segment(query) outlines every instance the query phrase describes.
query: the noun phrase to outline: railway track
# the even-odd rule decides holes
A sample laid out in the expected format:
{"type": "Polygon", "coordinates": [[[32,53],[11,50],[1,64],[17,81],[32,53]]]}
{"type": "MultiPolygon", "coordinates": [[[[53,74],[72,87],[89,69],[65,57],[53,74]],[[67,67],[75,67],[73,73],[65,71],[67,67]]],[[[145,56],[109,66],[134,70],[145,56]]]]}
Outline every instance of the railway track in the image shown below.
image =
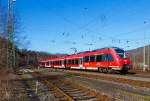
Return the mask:
{"type": "Polygon", "coordinates": [[[75,83],[69,80],[62,80],[55,82],[48,80],[43,80],[45,81],[41,81],[45,84],[46,84],[53,93],[55,97],[61,101],[110,101],[112,100],[107,97],[108,96],[102,95],[93,90],[86,88],[75,83]]]}
{"type": "Polygon", "coordinates": [[[148,78],[138,77],[134,77],[121,75],[105,74],[101,73],[89,72],[80,71],[72,70],[64,70],[56,69],[58,70],[52,69],[51,68],[49,72],[53,71],[58,72],[62,72],[72,75],[83,77],[94,79],[106,80],[115,82],[119,83],[128,84],[134,86],[141,87],[145,87],[150,88],[150,79],[148,78]]]}
{"type": "MultiPolygon", "coordinates": [[[[47,86],[49,88],[50,92],[52,92],[56,98],[56,100],[61,101],[110,101],[112,100],[105,95],[103,95],[92,89],[90,89],[80,85],[79,83],[78,85],[76,81],[75,83],[74,81],[70,79],[66,79],[66,77],[63,77],[59,78],[56,76],[52,77],[46,78],[43,80],[44,79],[40,79],[40,82],[47,86]]],[[[35,77],[36,77],[40,76],[41,78],[42,74],[38,72],[36,72],[31,74],[35,77]]],[[[70,75],[69,76],[70,78],[70,75]]]]}
{"type": "MultiPolygon", "coordinates": [[[[45,70],[34,74],[37,74],[37,76],[40,76],[43,85],[47,86],[51,91],[50,93],[54,95],[58,100],[55,101],[76,101],[80,100],[84,101],[109,101],[115,99],[126,99],[126,98],[131,95],[122,96],[122,92],[117,92],[114,94],[113,94],[115,89],[116,92],[116,89],[120,89],[120,91],[124,91],[128,92],[132,94],[136,94],[140,95],[139,99],[145,99],[145,98],[149,100],[150,99],[145,97],[150,94],[146,92],[150,92],[144,87],[148,87],[149,90],[149,83],[145,82],[130,81],[123,79],[113,78],[100,76],[100,77],[96,75],[96,76],[87,75],[83,74],[84,75],[66,73],[64,70],[64,72],[57,70],[59,71],[51,71],[45,70]],[[112,98],[108,100],[101,99],[103,98],[105,98],[103,97],[109,98],[107,97],[112,98]],[[43,79],[42,75],[46,75],[44,76],[48,78],[45,78],[43,79]],[[96,95],[100,95],[101,96],[98,98],[96,97],[96,95]],[[92,94],[92,93],[94,90],[96,94],[92,94]],[[123,81],[125,83],[125,85],[122,85],[123,81]],[[117,82],[111,82],[112,80],[117,82]],[[99,92],[100,90],[100,94],[96,93],[99,92]],[[101,91],[102,92],[104,93],[102,94],[101,95],[101,91]],[[107,95],[107,96],[106,96],[103,95],[104,94],[105,94],[107,95]],[[82,99],[82,96],[85,96],[85,98],[83,97],[82,99]],[[96,80],[96,79],[100,79],[101,80],[96,80]],[[130,84],[128,85],[126,85],[126,84],[130,84]],[[139,88],[137,87],[138,85],[139,87],[139,88]],[[85,90],[83,89],[84,87],[85,89],[85,90]],[[102,81],[105,80],[107,81],[102,81]],[[141,96],[142,94],[142,98],[141,96]],[[94,96],[91,96],[92,95],[94,96]]],[[[137,99],[135,95],[133,98],[133,99],[137,99]]]]}
{"type": "MultiPolygon", "coordinates": [[[[149,76],[148,73],[143,74],[145,73],[140,74],[139,72],[137,73],[133,71],[129,71],[129,72],[125,74],[121,74],[121,73],[117,71],[107,72],[100,72],[92,70],[85,70],[73,69],[69,69],[72,71],[77,71],[82,72],[89,73],[93,74],[91,73],[96,74],[105,74],[103,75],[107,74],[105,75],[111,75],[112,77],[112,75],[116,76],[114,75],[124,77],[126,76],[131,77],[137,77],[146,78],[150,78],[150,74],[149,76]]],[[[61,70],[65,70],[67,69],[61,68],[57,68],[61,70]]],[[[67,71],[69,71],[68,69],[67,71]]]]}

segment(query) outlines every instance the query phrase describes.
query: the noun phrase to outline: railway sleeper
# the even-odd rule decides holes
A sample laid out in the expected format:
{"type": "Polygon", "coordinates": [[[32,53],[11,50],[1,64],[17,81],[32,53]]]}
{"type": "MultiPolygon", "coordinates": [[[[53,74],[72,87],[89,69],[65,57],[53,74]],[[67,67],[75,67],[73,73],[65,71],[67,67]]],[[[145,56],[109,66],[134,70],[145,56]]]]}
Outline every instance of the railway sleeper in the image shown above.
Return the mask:
{"type": "Polygon", "coordinates": [[[73,95],[74,94],[86,95],[90,93],[88,92],[83,91],[79,91],[77,92],[68,92],[68,93],[73,95]]]}
{"type": "Polygon", "coordinates": [[[62,87],[63,91],[68,92],[80,92],[78,91],[82,92],[81,91],[80,89],[63,89],[62,87]]]}
{"type": "Polygon", "coordinates": [[[78,90],[73,90],[67,91],[65,92],[74,93],[83,93],[87,91],[83,90],[77,89],[78,90]]]}
{"type": "Polygon", "coordinates": [[[92,96],[86,93],[77,93],[75,94],[68,94],[74,97],[83,96],[81,97],[86,96],[92,96]]]}
{"type": "Polygon", "coordinates": [[[91,99],[91,100],[95,98],[95,96],[77,96],[79,97],[75,96],[77,97],[72,96],[73,98],[74,99],[78,101],[79,100],[86,100],[91,99]]]}
{"type": "Polygon", "coordinates": [[[60,88],[68,90],[77,89],[77,88],[69,86],[59,86],[60,88]]]}
{"type": "Polygon", "coordinates": [[[77,100],[80,101],[103,101],[96,98],[93,99],[89,99],[83,100],[77,100]]]}

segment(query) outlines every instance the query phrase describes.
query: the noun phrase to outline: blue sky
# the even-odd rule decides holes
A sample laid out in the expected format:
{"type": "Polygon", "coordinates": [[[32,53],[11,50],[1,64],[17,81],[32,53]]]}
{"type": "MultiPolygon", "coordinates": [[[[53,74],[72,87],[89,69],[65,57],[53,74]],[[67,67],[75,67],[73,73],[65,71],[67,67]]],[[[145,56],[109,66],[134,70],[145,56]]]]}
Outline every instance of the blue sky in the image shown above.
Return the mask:
{"type": "Polygon", "coordinates": [[[95,49],[110,46],[115,46],[123,48],[126,50],[136,48],[144,45],[144,38],[146,44],[150,43],[150,8],[149,3],[150,5],[150,0],[16,0],[16,10],[19,14],[22,20],[22,23],[24,27],[24,32],[23,33],[27,38],[30,42],[29,49],[32,50],[44,51],[52,53],[73,53],[73,49],[69,49],[75,47],[78,51],[83,51],[95,49]],[[145,38],[143,37],[145,33],[145,38]],[[146,23],[143,22],[146,21],[146,23]]]}

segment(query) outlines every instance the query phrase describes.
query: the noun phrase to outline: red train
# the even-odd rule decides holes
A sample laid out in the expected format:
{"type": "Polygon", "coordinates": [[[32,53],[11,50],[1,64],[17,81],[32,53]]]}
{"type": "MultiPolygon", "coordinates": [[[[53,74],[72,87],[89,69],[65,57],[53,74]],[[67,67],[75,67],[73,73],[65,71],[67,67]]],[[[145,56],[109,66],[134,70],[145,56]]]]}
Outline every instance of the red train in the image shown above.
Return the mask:
{"type": "Polygon", "coordinates": [[[96,70],[103,72],[107,72],[113,70],[117,70],[123,73],[125,73],[132,68],[132,63],[128,57],[126,55],[124,50],[120,48],[116,47],[110,47],[108,48],[104,48],[96,50],[95,50],[88,52],[84,52],[67,56],[56,58],[49,59],[45,60],[39,61],[39,66],[42,67],[53,67],[70,69],[74,68],[75,69],[84,69],[91,70],[89,69],[96,70]]]}

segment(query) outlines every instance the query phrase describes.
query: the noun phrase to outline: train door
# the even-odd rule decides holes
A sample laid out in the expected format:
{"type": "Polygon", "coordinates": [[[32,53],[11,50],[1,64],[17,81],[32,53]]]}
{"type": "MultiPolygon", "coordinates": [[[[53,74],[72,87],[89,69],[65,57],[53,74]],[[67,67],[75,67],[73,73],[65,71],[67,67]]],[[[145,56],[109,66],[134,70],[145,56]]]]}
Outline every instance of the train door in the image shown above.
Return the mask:
{"type": "Polygon", "coordinates": [[[102,61],[102,68],[107,68],[109,66],[108,59],[107,60],[108,55],[106,54],[102,54],[102,55],[101,59],[102,57],[101,63],[102,61]]]}
{"type": "Polygon", "coordinates": [[[64,68],[66,68],[66,64],[67,64],[66,60],[64,60],[64,68]]]}
{"type": "Polygon", "coordinates": [[[82,56],[79,60],[79,65],[80,69],[84,69],[83,66],[83,58],[82,56]]]}
{"type": "Polygon", "coordinates": [[[61,60],[61,67],[64,68],[65,68],[65,62],[64,64],[65,60],[61,60]]]}

